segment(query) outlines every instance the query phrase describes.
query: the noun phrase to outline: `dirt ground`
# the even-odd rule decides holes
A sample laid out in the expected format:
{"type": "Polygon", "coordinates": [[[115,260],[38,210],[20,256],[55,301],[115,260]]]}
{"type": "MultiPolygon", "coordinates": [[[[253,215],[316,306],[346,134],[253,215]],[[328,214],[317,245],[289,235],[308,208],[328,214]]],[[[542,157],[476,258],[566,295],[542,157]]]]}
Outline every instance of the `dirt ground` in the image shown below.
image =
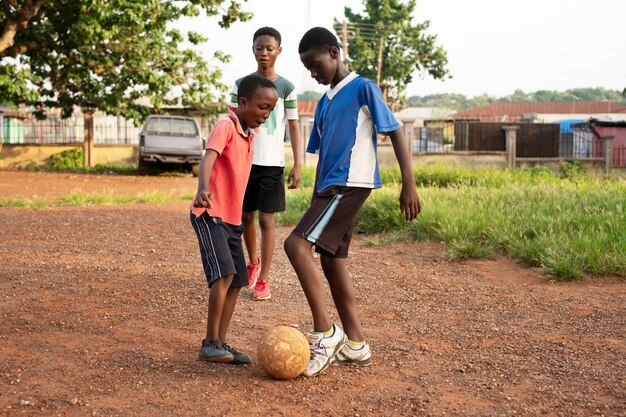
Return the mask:
{"type": "MultiPolygon", "coordinates": [[[[355,282],[365,332],[373,348],[375,362],[370,367],[358,369],[334,366],[318,377],[279,381],[266,377],[256,363],[246,366],[201,363],[196,357],[205,326],[207,289],[201,269],[196,239],[188,219],[187,202],[109,206],[29,208],[0,208],[0,416],[9,416],[327,416],[626,416],[626,280],[618,277],[591,277],[575,283],[551,283],[540,272],[505,258],[450,263],[440,243],[400,243],[384,247],[367,246],[368,236],[357,235],[351,249],[350,270],[355,282]]],[[[280,227],[271,283],[273,300],[264,302],[253,301],[249,290],[243,290],[231,328],[229,343],[255,358],[257,343],[266,331],[277,325],[293,325],[304,331],[311,328],[310,314],[302,291],[281,247],[290,229],[280,227]]],[[[191,177],[143,177],[0,171],[0,198],[55,199],[74,191],[131,195],[156,190],[177,195],[194,192],[197,181],[191,177]]]]}

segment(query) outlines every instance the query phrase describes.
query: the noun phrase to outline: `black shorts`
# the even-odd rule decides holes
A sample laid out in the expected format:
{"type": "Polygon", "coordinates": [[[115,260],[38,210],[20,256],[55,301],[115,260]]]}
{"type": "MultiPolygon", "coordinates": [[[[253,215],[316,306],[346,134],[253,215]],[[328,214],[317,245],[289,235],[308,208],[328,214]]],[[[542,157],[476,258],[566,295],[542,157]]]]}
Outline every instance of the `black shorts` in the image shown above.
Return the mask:
{"type": "Polygon", "coordinates": [[[347,258],[357,212],[361,207],[371,192],[370,188],[340,187],[335,186],[326,189],[319,193],[313,195],[311,204],[294,230],[293,233],[307,240],[315,245],[316,252],[329,256],[339,258],[347,258]]]}
{"type": "Polygon", "coordinates": [[[212,217],[205,211],[201,216],[197,217],[191,212],[190,217],[191,223],[197,235],[203,267],[209,288],[220,278],[233,274],[234,276],[231,288],[243,287],[248,285],[247,268],[243,250],[241,237],[243,229],[243,225],[235,226],[223,222],[220,218],[212,217]]]}
{"type": "Polygon", "coordinates": [[[285,211],[285,196],[284,167],[252,165],[251,171],[243,201],[243,211],[248,212],[259,211],[267,213],[281,212],[285,211]]]}

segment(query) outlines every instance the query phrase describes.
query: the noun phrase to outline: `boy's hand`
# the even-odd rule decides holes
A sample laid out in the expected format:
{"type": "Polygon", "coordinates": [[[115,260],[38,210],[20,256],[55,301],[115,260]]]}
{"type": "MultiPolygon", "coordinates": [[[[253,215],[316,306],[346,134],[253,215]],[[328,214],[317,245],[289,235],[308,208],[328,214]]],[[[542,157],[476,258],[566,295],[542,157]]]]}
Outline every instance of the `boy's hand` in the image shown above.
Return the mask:
{"type": "Polygon", "coordinates": [[[403,186],[400,195],[400,212],[405,214],[406,221],[413,221],[421,211],[421,203],[415,185],[403,186]]]}
{"type": "Polygon", "coordinates": [[[294,166],[289,172],[287,181],[289,190],[290,189],[295,189],[299,187],[301,180],[301,168],[298,166],[294,166]]]}
{"type": "Polygon", "coordinates": [[[202,191],[197,193],[193,202],[193,206],[196,207],[212,208],[212,205],[213,193],[209,192],[202,191]]]}

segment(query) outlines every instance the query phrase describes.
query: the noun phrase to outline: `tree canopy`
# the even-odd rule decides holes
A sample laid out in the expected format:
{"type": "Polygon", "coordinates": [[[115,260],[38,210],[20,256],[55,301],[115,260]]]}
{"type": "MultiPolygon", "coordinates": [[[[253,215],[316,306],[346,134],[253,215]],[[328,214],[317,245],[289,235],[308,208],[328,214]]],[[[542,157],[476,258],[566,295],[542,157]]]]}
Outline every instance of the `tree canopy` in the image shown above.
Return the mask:
{"type": "Polygon", "coordinates": [[[431,22],[413,23],[412,13],[415,9],[416,0],[409,0],[406,4],[400,0],[364,0],[365,14],[358,14],[348,7],[344,9],[346,23],[334,19],[334,28],[349,58],[349,68],[362,75],[377,81],[388,103],[402,100],[406,87],[417,73],[423,76],[427,75],[437,79],[444,79],[450,76],[447,67],[447,52],[436,44],[437,36],[426,33],[431,22]]]}
{"type": "MultiPolygon", "coordinates": [[[[252,15],[243,11],[239,0],[232,0],[224,7],[224,0],[185,0],[173,1],[151,0],[3,0],[0,10],[0,99],[16,103],[24,103],[40,107],[61,107],[65,116],[71,114],[74,104],[88,110],[101,110],[140,121],[150,112],[171,105],[182,105],[211,111],[210,104],[216,101],[216,95],[227,88],[220,82],[221,72],[208,64],[193,47],[207,40],[194,31],[185,34],[171,26],[182,17],[192,17],[204,13],[215,18],[220,26],[226,28],[236,21],[247,21],[252,15]]],[[[224,63],[230,58],[226,55],[216,51],[215,59],[224,63]]]]}

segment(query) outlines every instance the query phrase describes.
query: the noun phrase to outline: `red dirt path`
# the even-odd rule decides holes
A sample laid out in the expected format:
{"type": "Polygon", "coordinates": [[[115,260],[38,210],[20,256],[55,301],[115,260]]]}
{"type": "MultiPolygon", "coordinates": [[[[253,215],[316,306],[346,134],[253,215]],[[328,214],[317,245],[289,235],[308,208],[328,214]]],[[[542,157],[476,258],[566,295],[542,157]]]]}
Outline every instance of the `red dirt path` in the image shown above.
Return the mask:
{"type": "MultiPolygon", "coordinates": [[[[111,206],[28,208],[0,208],[0,416],[70,416],[370,416],[626,416],[626,281],[613,277],[589,278],[573,283],[550,283],[539,271],[505,258],[462,262],[447,262],[441,243],[399,243],[384,247],[367,246],[367,236],[357,236],[351,249],[350,268],[356,286],[364,328],[374,351],[375,364],[363,370],[334,366],[317,378],[276,381],[265,377],[256,363],[241,367],[198,362],[197,352],[205,324],[207,288],[201,271],[196,240],[187,216],[187,202],[111,206]]],[[[256,344],[267,330],[278,325],[295,325],[304,331],[311,327],[309,308],[280,245],[291,229],[280,227],[272,279],[273,301],[253,302],[249,291],[242,292],[228,342],[255,357],[256,344]]],[[[132,195],[153,190],[178,195],[195,191],[196,180],[190,177],[142,177],[0,171],[0,198],[55,199],[75,191],[132,195]]]]}

